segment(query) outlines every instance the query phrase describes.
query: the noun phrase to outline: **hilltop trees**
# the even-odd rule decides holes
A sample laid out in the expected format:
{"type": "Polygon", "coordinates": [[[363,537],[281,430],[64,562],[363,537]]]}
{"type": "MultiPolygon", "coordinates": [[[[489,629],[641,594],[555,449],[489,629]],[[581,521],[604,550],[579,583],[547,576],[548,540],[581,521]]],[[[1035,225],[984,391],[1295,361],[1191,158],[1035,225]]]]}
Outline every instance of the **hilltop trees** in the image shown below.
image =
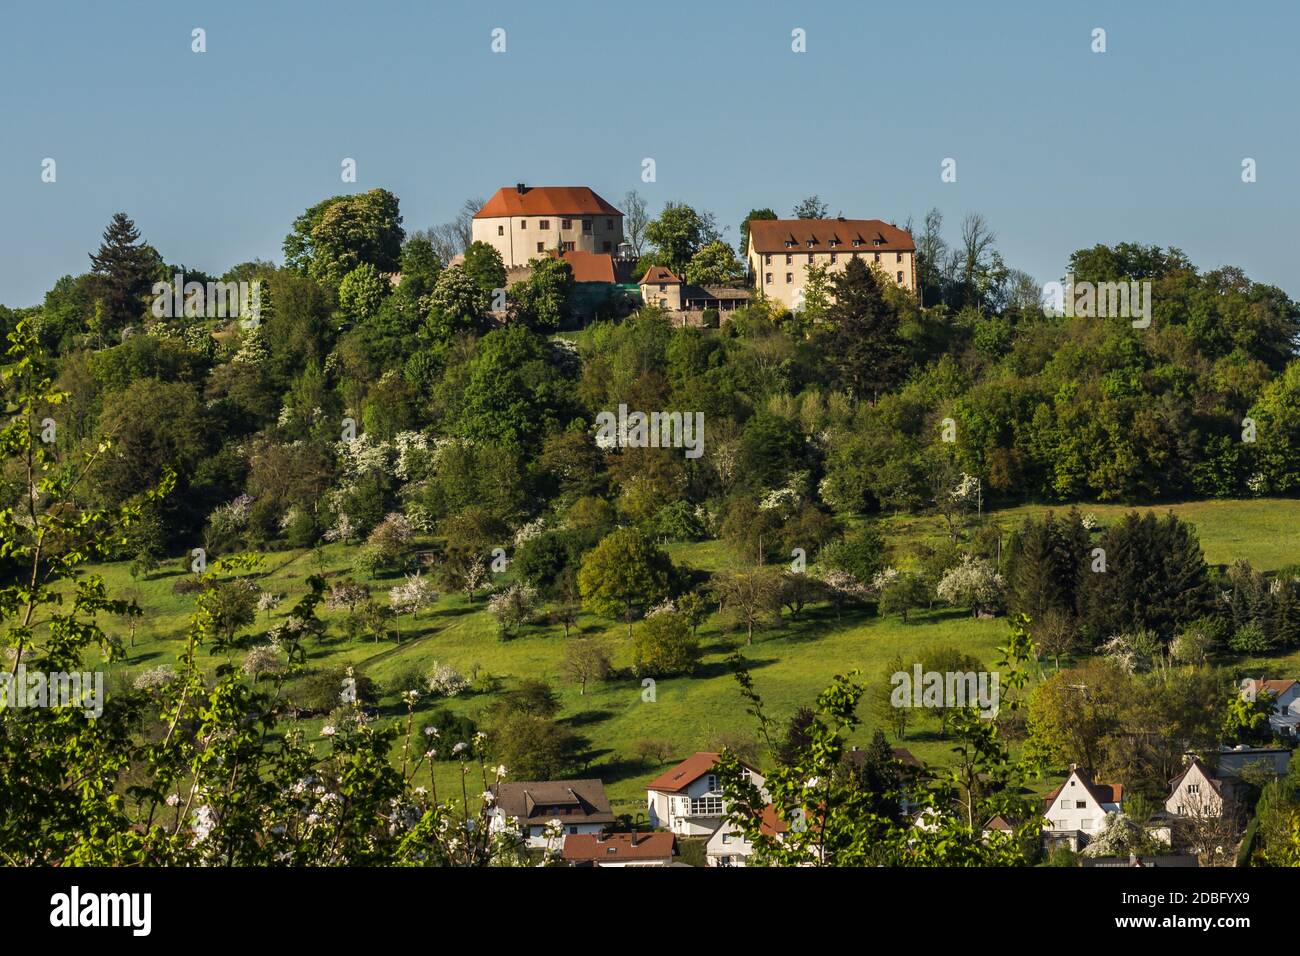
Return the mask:
{"type": "Polygon", "coordinates": [[[97,252],[90,255],[92,270],[91,292],[99,309],[91,319],[101,335],[113,333],[128,325],[136,323],[145,313],[148,295],[161,270],[161,259],[153,248],[142,242],[140,234],[133,221],[123,212],[117,212],[103,234],[103,240],[97,252]]]}
{"type": "Polygon", "coordinates": [[[718,239],[718,230],[711,214],[698,212],[684,203],[668,202],[658,218],[647,224],[645,231],[646,239],[655,246],[654,258],[657,263],[670,267],[677,275],[683,275],[692,257],[703,247],[718,239]]]}
{"type": "Polygon", "coordinates": [[[825,314],[831,327],[828,355],[835,369],[838,383],[857,398],[873,402],[897,381],[906,363],[906,357],[899,334],[898,314],[886,300],[876,273],[861,260],[856,258],[849,260],[843,272],[836,274],[831,283],[835,300],[825,314]]]}
{"type": "Polygon", "coordinates": [[[398,270],[404,234],[397,196],[383,189],[374,189],[364,193],[336,196],[319,202],[297,218],[283,244],[286,265],[336,288],[346,274],[366,262],[380,272],[394,272],[398,270]]]}

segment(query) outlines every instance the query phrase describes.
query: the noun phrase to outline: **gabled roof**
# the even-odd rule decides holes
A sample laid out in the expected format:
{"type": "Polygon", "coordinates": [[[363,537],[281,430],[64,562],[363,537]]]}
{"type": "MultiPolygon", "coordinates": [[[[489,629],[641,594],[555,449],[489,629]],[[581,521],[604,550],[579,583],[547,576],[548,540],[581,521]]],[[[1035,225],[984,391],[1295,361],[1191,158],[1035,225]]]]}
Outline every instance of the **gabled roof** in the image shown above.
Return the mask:
{"type": "Polygon", "coordinates": [[[517,818],[524,825],[543,824],[554,818],[567,823],[613,823],[614,819],[602,782],[598,778],[554,781],[513,781],[494,784],[491,789],[495,796],[497,805],[505,815],[517,818]]]}
{"type": "Polygon", "coordinates": [[[1170,797],[1176,792],[1186,776],[1194,769],[1198,770],[1201,775],[1211,786],[1218,795],[1222,796],[1222,784],[1220,780],[1216,779],[1198,758],[1193,758],[1190,762],[1170,783],[1170,797]]]}
{"type": "Polygon", "coordinates": [[[1077,778],[1082,785],[1099,805],[1111,804],[1118,805],[1122,803],[1123,795],[1123,786],[1118,784],[1093,783],[1084,771],[1076,769],[1072,769],[1063,783],[1048,794],[1044,802],[1044,811],[1048,810],[1064,790],[1072,776],[1077,778]]]}
{"type": "Polygon", "coordinates": [[[1297,684],[1297,679],[1251,679],[1251,683],[1255,692],[1267,691],[1276,698],[1279,698],[1297,684]]]}
{"type": "Polygon", "coordinates": [[[622,217],[622,213],[586,186],[568,187],[530,187],[524,186],[521,193],[519,187],[504,187],[498,190],[476,214],[474,219],[544,215],[559,216],[605,215],[622,217]]]}
{"type": "Polygon", "coordinates": [[[605,835],[589,834],[570,834],[565,837],[563,848],[563,860],[575,862],[614,862],[638,860],[671,859],[674,847],[674,834],[667,832],[645,833],[613,833],[605,835]]]}
{"type": "MultiPolygon", "coordinates": [[[[720,757],[719,752],[696,752],[669,770],[652,780],[646,785],[646,789],[666,793],[674,793],[679,792],[710,771],[720,757]]],[[[741,762],[749,770],[755,773],[755,768],[741,762]]]]}
{"type": "Polygon", "coordinates": [[[830,219],[826,220],[754,220],[749,223],[749,233],[754,250],[760,253],[792,252],[869,251],[915,251],[915,243],[909,233],[880,220],[862,220],[830,219]]]}
{"type": "Polygon", "coordinates": [[[673,273],[668,267],[662,266],[651,266],[638,284],[642,285],[651,284],[681,284],[682,280],[673,273]]]}

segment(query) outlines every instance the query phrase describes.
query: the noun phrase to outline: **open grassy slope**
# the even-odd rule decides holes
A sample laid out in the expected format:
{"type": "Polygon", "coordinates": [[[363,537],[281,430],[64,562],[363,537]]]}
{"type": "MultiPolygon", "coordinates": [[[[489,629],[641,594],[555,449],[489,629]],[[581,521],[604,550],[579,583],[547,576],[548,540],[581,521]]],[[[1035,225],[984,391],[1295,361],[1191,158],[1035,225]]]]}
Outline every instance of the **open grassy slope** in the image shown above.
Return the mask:
{"type": "MultiPolygon", "coordinates": [[[[434,608],[401,620],[402,642],[351,642],[342,636],[342,612],[321,611],[330,628],[325,641],[307,646],[312,668],[354,664],[386,693],[378,703],[383,720],[405,718],[390,685],[412,668],[427,674],[435,661],[449,663],[467,675],[477,668],[509,682],[526,678],[549,679],[562,696],[562,718],[592,742],[591,774],[604,778],[617,813],[641,809],[644,782],[662,768],[637,762],[633,744],[645,737],[670,741],[682,755],[715,743],[719,734],[753,736],[757,729],[745,710],[724,660],[745,639],[711,618],[700,630],[706,656],[696,675],[657,682],[654,702],[644,702],[640,681],[629,678],[589,687],[585,697],[559,677],[565,639],[559,626],[528,626],[513,640],[502,642],[481,598],[472,604],[461,594],[443,596],[434,608]]],[[[874,680],[896,653],[910,659],[928,648],[953,644],[992,667],[1007,627],[1005,620],[975,620],[963,611],[942,609],[916,615],[910,623],[818,607],[756,636],[753,646],[742,648],[771,715],[782,719],[800,705],[811,704],[833,675],[857,667],[874,680]]],[[[1222,564],[1242,555],[1265,570],[1300,561],[1300,503],[1289,499],[1177,504],[1172,510],[1196,525],[1209,562],[1222,564]]],[[[173,593],[172,586],[183,574],[172,561],[167,569],[146,580],[132,581],[126,563],[100,566],[112,594],[134,596],[146,613],[125,660],[111,668],[129,678],[147,668],[176,661],[193,599],[173,593]]],[[[261,587],[288,595],[279,612],[259,614],[253,633],[264,632],[303,593],[308,575],[349,576],[355,548],[335,544],[325,548],[323,569],[309,550],[269,553],[261,587]]],[[[727,566],[730,552],[717,541],[669,547],[675,562],[710,572],[727,566]]],[[[624,626],[584,613],[578,627],[584,636],[602,636],[610,643],[616,666],[625,667],[632,661],[624,626]]],[[[939,518],[896,518],[888,521],[891,544],[943,534],[939,518]]],[[[904,743],[923,759],[944,762],[948,747],[924,721],[904,743]]],[[[416,731],[424,725],[419,714],[438,706],[474,717],[489,703],[490,694],[468,694],[450,701],[422,700],[416,715],[416,731]]],[[[1270,661],[1247,662],[1253,669],[1300,675],[1300,653],[1270,661]]],[[[440,793],[460,793],[459,766],[443,762],[437,769],[440,793]]],[[[1009,528],[1044,508],[1023,506],[992,515],[1009,528]]],[[[1105,523],[1127,509],[1116,506],[1087,506],[1105,523]]],[[[873,724],[866,706],[857,742],[866,742],[873,724]]],[[[398,577],[373,582],[380,601],[398,577]]],[[[104,622],[126,639],[123,622],[104,622]]]]}

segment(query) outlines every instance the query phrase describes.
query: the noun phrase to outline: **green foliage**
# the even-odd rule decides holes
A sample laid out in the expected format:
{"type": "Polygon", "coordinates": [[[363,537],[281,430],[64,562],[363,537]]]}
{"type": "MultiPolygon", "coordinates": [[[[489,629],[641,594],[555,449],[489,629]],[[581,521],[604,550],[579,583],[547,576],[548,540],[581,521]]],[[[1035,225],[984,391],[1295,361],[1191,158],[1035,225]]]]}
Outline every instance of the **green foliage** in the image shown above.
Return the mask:
{"type": "Polygon", "coordinates": [[[652,614],[638,625],[633,634],[633,670],[638,677],[667,677],[691,673],[698,664],[701,654],[699,643],[692,633],[688,621],[681,615],[671,610],[652,614]]]}
{"type": "Polygon", "coordinates": [[[287,266],[337,288],[346,275],[362,264],[369,264],[379,272],[394,272],[398,270],[404,232],[397,197],[384,189],[374,189],[369,192],[332,197],[314,205],[295,220],[292,230],[284,240],[283,249],[287,266]]]}
{"type": "Polygon", "coordinates": [[[611,533],[583,558],[578,580],[584,606],[599,614],[627,621],[629,630],[634,612],[652,606],[667,596],[674,572],[670,558],[636,529],[624,528],[611,533]]]}
{"type": "Polygon", "coordinates": [[[363,263],[345,275],[340,283],[338,293],[340,307],[345,314],[356,320],[363,321],[375,315],[388,289],[388,284],[371,263],[363,263]]]}

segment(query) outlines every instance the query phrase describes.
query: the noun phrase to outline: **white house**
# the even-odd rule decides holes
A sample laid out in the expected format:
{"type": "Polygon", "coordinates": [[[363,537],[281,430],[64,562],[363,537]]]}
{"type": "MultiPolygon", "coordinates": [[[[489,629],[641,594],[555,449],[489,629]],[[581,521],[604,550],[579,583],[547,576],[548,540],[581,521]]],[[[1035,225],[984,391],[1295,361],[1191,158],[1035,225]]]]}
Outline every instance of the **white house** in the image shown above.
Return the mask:
{"type": "Polygon", "coordinates": [[[753,846],[744,833],[724,818],[707,842],[706,849],[706,864],[711,867],[745,867],[753,851],[753,846]]]}
{"type": "Polygon", "coordinates": [[[1254,698],[1266,691],[1274,697],[1274,707],[1269,717],[1270,729],[1280,736],[1295,738],[1300,735],[1300,681],[1293,679],[1248,679],[1242,683],[1242,694],[1254,698]]]}
{"type": "Polygon", "coordinates": [[[1165,802],[1165,812],[1177,817],[1203,819],[1220,816],[1223,811],[1225,795],[1223,782],[1215,778],[1199,759],[1193,757],[1187,767],[1171,781],[1171,791],[1165,802]]]}
{"type": "MultiPolygon", "coordinates": [[[[681,836],[711,836],[719,827],[724,816],[724,803],[719,779],[714,767],[720,756],[718,752],[697,752],[646,785],[649,822],[653,827],[666,829],[681,836]]],[[[763,790],[764,778],[747,765],[744,771],[759,789],[763,790]]]]}
{"type": "Polygon", "coordinates": [[[1048,795],[1045,801],[1043,834],[1045,842],[1050,845],[1066,844],[1073,850],[1077,851],[1087,844],[1089,838],[1105,830],[1107,816],[1121,811],[1123,796],[1121,784],[1093,783],[1085,773],[1072,764],[1066,780],[1048,795]]]}
{"type": "Polygon", "coordinates": [[[577,780],[500,782],[492,786],[494,800],[490,816],[490,826],[494,832],[503,829],[508,820],[513,820],[520,830],[526,843],[532,847],[547,848],[546,830],[557,820],[564,835],[599,834],[615,821],[601,780],[593,779],[577,780]]]}

